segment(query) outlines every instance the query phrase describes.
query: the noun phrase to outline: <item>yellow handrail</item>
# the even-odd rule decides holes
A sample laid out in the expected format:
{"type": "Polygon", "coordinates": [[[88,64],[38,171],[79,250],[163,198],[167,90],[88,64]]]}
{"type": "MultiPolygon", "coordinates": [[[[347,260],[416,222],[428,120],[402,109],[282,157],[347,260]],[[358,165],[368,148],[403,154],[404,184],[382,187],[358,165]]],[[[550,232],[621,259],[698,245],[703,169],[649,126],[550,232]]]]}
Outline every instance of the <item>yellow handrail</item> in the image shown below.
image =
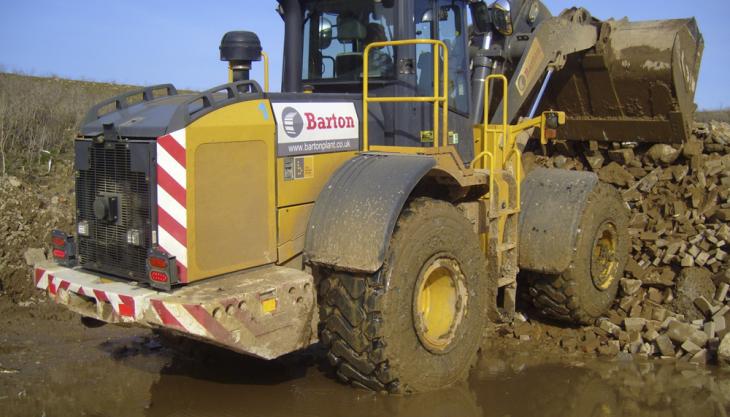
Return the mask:
{"type": "Polygon", "coordinates": [[[364,76],[363,87],[363,151],[369,151],[369,122],[368,111],[369,103],[384,102],[402,103],[407,102],[428,102],[433,103],[433,115],[434,147],[438,149],[440,145],[438,137],[439,127],[439,108],[442,107],[442,141],[444,146],[448,145],[448,49],[443,41],[428,39],[412,39],[408,40],[377,42],[369,44],[364,51],[363,72],[364,76]],[[420,44],[432,44],[434,73],[434,96],[414,97],[369,97],[369,55],[372,48],[393,47],[420,44]],[[443,51],[443,87],[440,89],[440,63],[439,59],[441,50],[443,51]]]}
{"type": "Polygon", "coordinates": [[[264,66],[264,92],[269,92],[269,57],[267,53],[262,51],[261,55],[262,54],[264,66]]]}
{"type": "Polygon", "coordinates": [[[482,168],[485,169],[489,166],[490,173],[489,186],[489,196],[493,199],[494,175],[498,163],[501,170],[505,170],[508,163],[514,159],[514,169],[517,186],[516,191],[516,209],[520,207],[521,178],[522,174],[521,163],[521,153],[517,147],[516,138],[512,137],[510,127],[508,123],[508,107],[509,95],[508,91],[509,83],[506,77],[501,74],[488,75],[485,81],[485,99],[482,132],[482,142],[485,146],[489,145],[491,149],[485,150],[477,155],[472,162],[472,166],[482,158],[482,168]],[[490,86],[492,81],[502,82],[502,124],[494,126],[489,124],[490,106],[490,86]],[[489,132],[495,135],[490,142],[488,136],[489,132]],[[486,157],[489,157],[489,165],[487,163],[486,157]],[[500,147],[500,133],[502,146],[500,147]]]}
{"type": "MultiPolygon", "coordinates": [[[[264,70],[264,92],[269,92],[269,58],[268,54],[262,51],[261,53],[263,58],[264,70]]],[[[228,74],[228,82],[233,82],[233,72],[229,65],[228,74]]]]}

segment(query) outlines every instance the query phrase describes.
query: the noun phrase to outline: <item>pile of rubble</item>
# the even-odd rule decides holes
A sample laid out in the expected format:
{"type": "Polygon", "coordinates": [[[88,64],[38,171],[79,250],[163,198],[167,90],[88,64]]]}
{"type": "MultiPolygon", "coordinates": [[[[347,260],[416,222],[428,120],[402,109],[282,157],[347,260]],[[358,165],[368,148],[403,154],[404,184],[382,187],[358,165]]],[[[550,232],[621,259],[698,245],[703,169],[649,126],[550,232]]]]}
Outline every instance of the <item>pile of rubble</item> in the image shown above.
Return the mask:
{"type": "MultiPolygon", "coordinates": [[[[563,142],[556,143],[550,155],[526,154],[525,165],[540,165],[565,169],[590,170],[596,172],[601,180],[617,187],[631,211],[630,234],[632,242],[631,253],[616,304],[607,317],[598,321],[597,326],[581,337],[576,346],[587,351],[594,350],[606,355],[613,355],[623,352],[648,356],[670,357],[700,363],[718,360],[730,363],[730,311],[728,292],[730,285],[730,201],[730,124],[713,122],[708,125],[698,125],[693,138],[683,145],[590,144],[581,149],[582,144],[563,142]]],[[[572,342],[560,343],[572,347],[572,342]]]]}
{"type": "Polygon", "coordinates": [[[599,320],[597,334],[605,338],[606,344],[598,349],[605,354],[616,354],[621,351],[630,353],[681,359],[703,364],[716,359],[730,360],[730,338],[726,337],[730,330],[730,309],[728,295],[730,287],[730,274],[726,273],[719,277],[719,285],[715,286],[706,271],[696,268],[687,268],[678,281],[676,299],[673,291],[669,289],[661,290],[655,287],[645,287],[641,281],[633,279],[621,279],[621,297],[616,308],[610,311],[607,318],[599,320]],[[683,310],[693,314],[691,318],[677,310],[683,310]],[[693,298],[691,307],[682,303],[693,298]],[[694,312],[699,312],[699,317],[694,319],[694,312]],[[727,345],[721,350],[721,340],[727,345]],[[710,298],[706,295],[716,289],[710,298]]]}

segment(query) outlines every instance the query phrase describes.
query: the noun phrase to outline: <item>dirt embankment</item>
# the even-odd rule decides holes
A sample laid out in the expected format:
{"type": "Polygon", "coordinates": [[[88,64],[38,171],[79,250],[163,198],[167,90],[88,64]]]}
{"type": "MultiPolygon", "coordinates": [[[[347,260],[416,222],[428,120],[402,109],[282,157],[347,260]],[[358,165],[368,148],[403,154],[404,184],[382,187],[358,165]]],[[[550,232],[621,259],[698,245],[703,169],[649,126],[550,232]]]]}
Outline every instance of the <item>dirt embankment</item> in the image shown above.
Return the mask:
{"type": "Polygon", "coordinates": [[[55,228],[70,231],[75,213],[74,206],[72,159],[73,141],[79,121],[90,106],[103,99],[134,88],[130,86],[35,77],[0,73],[0,296],[9,298],[14,302],[24,302],[34,294],[29,278],[31,270],[28,264],[37,261],[47,254],[50,231],[55,228]]]}

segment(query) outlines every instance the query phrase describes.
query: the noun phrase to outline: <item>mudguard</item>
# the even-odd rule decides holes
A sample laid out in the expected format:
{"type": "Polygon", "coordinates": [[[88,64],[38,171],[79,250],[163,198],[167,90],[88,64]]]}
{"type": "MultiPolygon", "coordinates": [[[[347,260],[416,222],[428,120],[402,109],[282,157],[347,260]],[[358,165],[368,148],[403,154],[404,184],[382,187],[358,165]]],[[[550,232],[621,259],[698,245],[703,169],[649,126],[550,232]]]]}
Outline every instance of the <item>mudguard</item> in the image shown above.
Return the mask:
{"type": "Polygon", "coordinates": [[[429,156],[394,154],[364,153],[347,162],[334,174],[317,199],[309,223],[305,243],[305,256],[308,261],[315,264],[356,272],[372,273],[380,268],[398,217],[408,197],[419,182],[436,164],[435,159],[429,156]]]}
{"type": "Polygon", "coordinates": [[[582,216],[592,191],[600,183],[595,173],[551,169],[534,169],[522,183],[519,240],[519,268],[547,274],[561,274],[569,267],[572,261],[582,216]]]}

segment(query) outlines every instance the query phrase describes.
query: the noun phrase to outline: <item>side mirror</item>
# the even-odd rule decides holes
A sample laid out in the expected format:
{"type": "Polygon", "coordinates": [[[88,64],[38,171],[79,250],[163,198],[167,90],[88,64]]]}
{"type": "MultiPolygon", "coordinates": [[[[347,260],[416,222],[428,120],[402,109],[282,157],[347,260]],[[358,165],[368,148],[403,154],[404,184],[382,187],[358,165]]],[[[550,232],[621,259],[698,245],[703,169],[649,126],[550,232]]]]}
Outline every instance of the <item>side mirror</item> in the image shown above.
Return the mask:
{"type": "Polygon", "coordinates": [[[332,41],[332,23],[325,18],[321,18],[319,26],[319,50],[327,49],[331,45],[332,41]]]}
{"type": "Polygon", "coordinates": [[[490,27],[492,22],[491,16],[488,5],[483,2],[478,2],[474,3],[470,3],[470,6],[472,15],[472,19],[476,28],[478,33],[485,33],[490,31],[490,27]]]}

